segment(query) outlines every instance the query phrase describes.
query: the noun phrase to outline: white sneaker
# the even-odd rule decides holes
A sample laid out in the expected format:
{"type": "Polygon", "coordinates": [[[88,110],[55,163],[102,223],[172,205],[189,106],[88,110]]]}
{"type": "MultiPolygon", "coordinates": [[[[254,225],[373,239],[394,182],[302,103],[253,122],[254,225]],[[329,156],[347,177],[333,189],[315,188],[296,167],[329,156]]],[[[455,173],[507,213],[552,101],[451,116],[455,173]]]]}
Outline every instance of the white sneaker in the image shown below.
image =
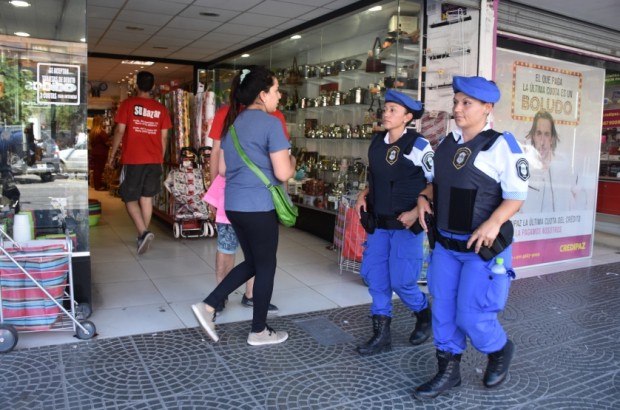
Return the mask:
{"type": "Polygon", "coordinates": [[[288,339],[288,333],[285,331],[279,331],[277,332],[266,325],[265,331],[258,333],[250,332],[247,341],[248,345],[256,346],[282,343],[288,339]]]}
{"type": "Polygon", "coordinates": [[[215,311],[211,313],[207,311],[206,304],[202,302],[191,305],[191,307],[194,315],[203,329],[214,342],[218,342],[219,338],[216,332],[215,327],[215,311]]]}

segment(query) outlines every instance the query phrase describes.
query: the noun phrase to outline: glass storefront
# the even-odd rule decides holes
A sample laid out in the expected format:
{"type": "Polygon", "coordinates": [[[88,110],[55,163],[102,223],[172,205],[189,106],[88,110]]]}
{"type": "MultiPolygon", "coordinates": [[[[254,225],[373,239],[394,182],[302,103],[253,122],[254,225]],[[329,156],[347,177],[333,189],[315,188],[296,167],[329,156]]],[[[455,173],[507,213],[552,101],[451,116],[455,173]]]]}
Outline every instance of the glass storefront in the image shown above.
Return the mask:
{"type": "Polygon", "coordinates": [[[32,223],[31,235],[33,239],[62,234],[66,229],[75,239],[75,252],[87,252],[89,248],[87,135],[86,122],[86,73],[87,48],[84,39],[86,35],[86,2],[82,0],[71,0],[63,10],[57,10],[50,1],[33,1],[23,10],[3,5],[14,17],[6,27],[6,33],[25,32],[31,36],[0,35],[0,173],[2,182],[1,215],[7,234],[12,235],[12,217],[19,212],[30,214],[32,223]],[[40,21],[43,14],[47,21],[40,21]]]}

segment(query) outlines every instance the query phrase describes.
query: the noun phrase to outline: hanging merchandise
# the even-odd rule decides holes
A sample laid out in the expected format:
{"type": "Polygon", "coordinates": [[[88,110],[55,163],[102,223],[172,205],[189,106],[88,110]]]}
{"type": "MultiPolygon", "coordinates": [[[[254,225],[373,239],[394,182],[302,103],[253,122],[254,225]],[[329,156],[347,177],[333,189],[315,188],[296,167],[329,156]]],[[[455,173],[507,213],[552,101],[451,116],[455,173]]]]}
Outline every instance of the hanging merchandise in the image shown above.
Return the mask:
{"type": "Polygon", "coordinates": [[[204,111],[202,126],[202,137],[199,142],[198,146],[201,147],[208,146],[212,146],[212,140],[208,137],[209,133],[215,114],[216,109],[215,94],[212,90],[207,92],[203,113],[204,111]]]}

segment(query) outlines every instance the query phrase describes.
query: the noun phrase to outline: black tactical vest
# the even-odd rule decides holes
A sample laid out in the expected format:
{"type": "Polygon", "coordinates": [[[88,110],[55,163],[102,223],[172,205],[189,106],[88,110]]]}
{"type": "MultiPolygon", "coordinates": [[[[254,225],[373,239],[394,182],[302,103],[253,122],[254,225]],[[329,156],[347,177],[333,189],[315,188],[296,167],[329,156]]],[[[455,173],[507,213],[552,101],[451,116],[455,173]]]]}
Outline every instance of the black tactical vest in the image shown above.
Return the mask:
{"type": "Polygon", "coordinates": [[[422,136],[413,130],[408,130],[400,139],[393,144],[384,144],[384,133],[375,134],[371,142],[368,153],[370,189],[369,193],[370,207],[375,215],[387,217],[397,216],[402,212],[411,210],[415,207],[418,194],[426,185],[426,179],[422,167],[414,165],[412,161],[403,156],[410,153],[417,138],[422,136]]]}
{"type": "Polygon", "coordinates": [[[434,158],[434,173],[433,188],[436,220],[438,228],[456,234],[467,234],[472,232],[490,216],[502,201],[502,192],[500,184],[474,166],[475,159],[479,152],[489,149],[501,134],[493,130],[487,130],[479,134],[474,139],[462,144],[458,144],[450,133],[437,147],[434,158]]]}

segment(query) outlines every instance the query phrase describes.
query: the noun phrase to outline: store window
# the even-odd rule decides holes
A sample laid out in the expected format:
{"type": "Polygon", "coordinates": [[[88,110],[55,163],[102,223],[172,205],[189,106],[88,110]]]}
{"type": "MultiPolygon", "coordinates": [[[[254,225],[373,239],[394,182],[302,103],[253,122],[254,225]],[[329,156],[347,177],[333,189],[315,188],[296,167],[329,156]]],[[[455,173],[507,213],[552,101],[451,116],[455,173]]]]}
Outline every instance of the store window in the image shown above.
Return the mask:
{"type": "MultiPolygon", "coordinates": [[[[383,97],[387,89],[396,88],[420,100],[420,70],[423,18],[422,2],[413,0],[389,0],[381,1],[333,19],[298,30],[284,38],[249,51],[233,56],[215,67],[214,88],[219,102],[227,102],[230,82],[238,70],[250,65],[262,65],[272,70],[277,76],[282,96],[279,107],[285,117],[299,168],[295,181],[289,181],[289,191],[294,201],[306,209],[335,214],[342,196],[354,196],[366,181],[367,154],[371,135],[381,129],[383,97]]],[[[317,234],[331,240],[331,231],[317,234]]],[[[300,218],[297,227],[302,227],[304,218],[300,218]]]]}
{"type": "Polygon", "coordinates": [[[2,193],[0,204],[0,217],[8,234],[13,235],[11,223],[16,212],[23,212],[31,214],[30,236],[34,239],[69,232],[75,239],[76,251],[88,251],[88,174],[85,83],[86,73],[85,15],[86,0],[67,0],[63,8],[56,7],[55,2],[30,1],[30,6],[18,9],[5,2],[1,6],[6,35],[0,35],[0,170],[2,193]]]}

